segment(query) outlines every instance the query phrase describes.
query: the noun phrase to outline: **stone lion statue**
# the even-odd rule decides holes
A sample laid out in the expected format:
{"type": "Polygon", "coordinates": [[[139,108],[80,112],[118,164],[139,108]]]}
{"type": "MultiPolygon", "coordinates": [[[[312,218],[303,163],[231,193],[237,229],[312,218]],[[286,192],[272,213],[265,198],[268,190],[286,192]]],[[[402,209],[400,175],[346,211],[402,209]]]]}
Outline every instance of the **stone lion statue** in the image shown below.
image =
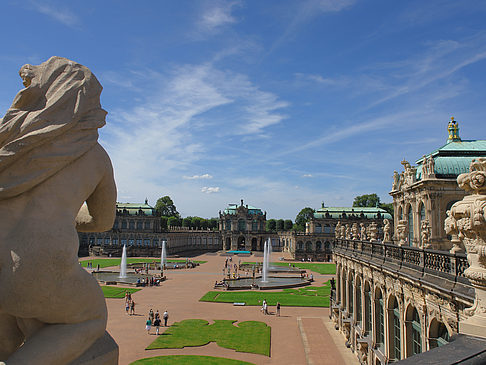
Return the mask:
{"type": "Polygon", "coordinates": [[[111,229],[115,215],[116,190],[111,163],[107,154],[97,141],[99,128],[105,124],[105,113],[100,104],[101,85],[88,68],[64,58],[54,57],[38,66],[24,65],[19,72],[25,88],[19,91],[0,124],[0,232],[0,364],[42,364],[51,365],[76,363],[76,359],[90,350],[91,346],[105,334],[107,312],[103,294],[95,279],[79,265],[77,254],[79,245],[77,231],[105,231],[111,229]]]}

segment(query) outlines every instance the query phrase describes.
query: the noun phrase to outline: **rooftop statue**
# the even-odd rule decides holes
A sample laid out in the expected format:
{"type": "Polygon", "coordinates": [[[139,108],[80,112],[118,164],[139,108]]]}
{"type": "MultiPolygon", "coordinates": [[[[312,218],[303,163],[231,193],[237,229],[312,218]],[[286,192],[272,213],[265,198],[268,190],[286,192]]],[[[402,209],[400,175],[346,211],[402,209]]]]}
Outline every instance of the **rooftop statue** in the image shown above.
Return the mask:
{"type": "MultiPolygon", "coordinates": [[[[91,350],[94,343],[105,335],[107,312],[103,294],[95,279],[79,265],[77,254],[79,245],[77,231],[105,231],[111,229],[115,216],[116,190],[111,163],[107,154],[97,141],[99,128],[105,124],[105,113],[100,104],[101,85],[88,68],[60,57],[53,57],[39,66],[25,65],[19,71],[25,87],[17,95],[0,124],[0,243],[0,364],[16,365],[33,364],[43,365],[74,364],[91,350]]],[[[116,360],[102,364],[117,364],[116,360]]]]}

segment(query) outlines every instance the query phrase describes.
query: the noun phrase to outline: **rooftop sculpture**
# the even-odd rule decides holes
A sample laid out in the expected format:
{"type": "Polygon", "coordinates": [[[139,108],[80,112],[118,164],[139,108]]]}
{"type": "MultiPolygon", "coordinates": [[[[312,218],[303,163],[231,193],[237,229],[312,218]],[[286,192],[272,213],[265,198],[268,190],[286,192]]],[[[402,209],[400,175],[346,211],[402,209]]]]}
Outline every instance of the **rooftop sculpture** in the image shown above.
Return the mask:
{"type": "Polygon", "coordinates": [[[96,359],[94,353],[99,353],[99,343],[111,337],[105,332],[107,312],[103,294],[95,279],[79,265],[77,256],[78,246],[77,231],[104,231],[111,228],[115,217],[116,190],[111,163],[107,154],[97,141],[98,131],[105,123],[106,112],[100,106],[101,85],[88,68],[64,58],[54,57],[38,66],[24,65],[19,72],[25,87],[17,95],[0,124],[0,244],[0,364],[16,365],[21,364],[117,364],[117,349],[96,359]]]}

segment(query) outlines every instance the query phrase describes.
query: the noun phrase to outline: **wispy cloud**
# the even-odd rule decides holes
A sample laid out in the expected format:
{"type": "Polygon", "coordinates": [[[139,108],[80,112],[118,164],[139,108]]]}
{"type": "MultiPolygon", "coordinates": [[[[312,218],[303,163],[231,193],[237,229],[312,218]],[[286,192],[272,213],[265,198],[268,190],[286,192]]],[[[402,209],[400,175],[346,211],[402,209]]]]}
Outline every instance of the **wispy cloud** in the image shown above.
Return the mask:
{"type": "Polygon", "coordinates": [[[294,14],[292,20],[291,20],[281,36],[274,42],[270,48],[269,53],[279,47],[295,34],[300,26],[305,23],[308,22],[314,18],[326,13],[335,13],[350,7],[355,3],[355,0],[306,0],[295,3],[296,9],[294,9],[294,14]]]}
{"type": "Polygon", "coordinates": [[[34,10],[51,18],[67,26],[71,27],[75,27],[79,24],[79,20],[77,16],[72,12],[63,6],[57,6],[51,5],[47,2],[43,1],[41,4],[41,2],[32,0],[30,4],[34,10]]]}
{"type": "Polygon", "coordinates": [[[203,187],[202,189],[201,187],[201,192],[209,194],[214,193],[218,193],[220,191],[220,187],[203,187]]]}
{"type": "Polygon", "coordinates": [[[212,1],[201,11],[201,15],[197,23],[198,36],[210,35],[215,34],[222,30],[225,26],[236,23],[238,21],[232,13],[234,8],[240,5],[240,1],[212,1]]]}
{"type": "Polygon", "coordinates": [[[212,179],[213,177],[212,175],[208,174],[204,174],[202,175],[185,176],[182,178],[189,180],[206,179],[212,179]]]}
{"type": "Polygon", "coordinates": [[[314,176],[311,174],[305,174],[303,175],[302,176],[302,177],[307,178],[311,178],[314,176]]]}

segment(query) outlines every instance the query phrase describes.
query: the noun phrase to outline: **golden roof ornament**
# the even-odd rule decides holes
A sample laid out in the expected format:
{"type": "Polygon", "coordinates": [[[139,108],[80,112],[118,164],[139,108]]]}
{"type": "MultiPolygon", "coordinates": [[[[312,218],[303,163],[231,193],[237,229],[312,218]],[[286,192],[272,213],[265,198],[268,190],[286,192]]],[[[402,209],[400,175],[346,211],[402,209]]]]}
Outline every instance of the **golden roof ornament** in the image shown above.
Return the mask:
{"type": "Polygon", "coordinates": [[[457,121],[454,120],[454,117],[451,117],[451,120],[448,125],[448,138],[447,143],[454,142],[460,142],[461,140],[461,138],[459,136],[459,129],[457,121]]]}

